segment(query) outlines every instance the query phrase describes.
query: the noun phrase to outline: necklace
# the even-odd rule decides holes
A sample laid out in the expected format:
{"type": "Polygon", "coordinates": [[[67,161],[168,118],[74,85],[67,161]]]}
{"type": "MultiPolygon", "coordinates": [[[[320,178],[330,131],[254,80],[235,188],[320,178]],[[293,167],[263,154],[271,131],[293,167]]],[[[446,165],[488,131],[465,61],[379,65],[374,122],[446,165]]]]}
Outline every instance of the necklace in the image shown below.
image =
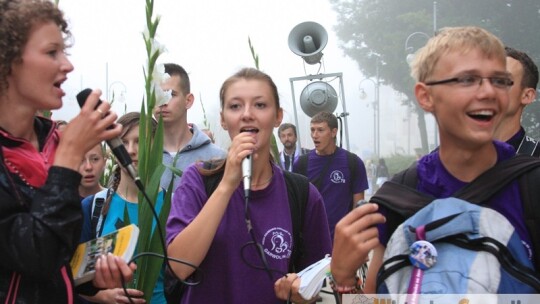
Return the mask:
{"type": "Polygon", "coordinates": [[[253,184],[252,182],[251,187],[256,188],[269,184],[272,179],[274,175],[274,171],[272,167],[272,169],[271,176],[265,181],[261,183],[255,184],[253,184]]]}

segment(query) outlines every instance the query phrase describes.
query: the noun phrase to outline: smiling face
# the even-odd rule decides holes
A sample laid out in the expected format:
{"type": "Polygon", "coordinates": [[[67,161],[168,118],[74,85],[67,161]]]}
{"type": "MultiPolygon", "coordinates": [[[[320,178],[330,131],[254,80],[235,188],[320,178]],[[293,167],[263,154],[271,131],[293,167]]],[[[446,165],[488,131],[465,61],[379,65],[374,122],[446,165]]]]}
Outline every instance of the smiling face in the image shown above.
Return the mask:
{"type": "Polygon", "coordinates": [[[66,56],[64,41],[60,28],[53,22],[48,22],[44,23],[36,23],[30,32],[29,38],[24,48],[21,61],[13,63],[11,75],[8,76],[8,89],[7,93],[13,100],[17,100],[20,106],[28,108],[31,111],[57,109],[62,106],[62,97],[66,94],[60,87],[63,82],[67,79],[67,74],[73,70],[73,66],[66,56]]]}
{"type": "Polygon", "coordinates": [[[282,109],[278,107],[270,86],[266,81],[255,79],[247,79],[241,78],[229,84],[225,90],[223,96],[223,108],[221,114],[221,124],[224,129],[227,130],[231,139],[241,132],[251,132],[256,133],[257,145],[257,149],[269,149],[270,141],[274,128],[280,125],[282,118],[282,109]]]}
{"type": "MultiPolygon", "coordinates": [[[[492,85],[488,79],[484,78],[480,85],[464,87],[456,83],[451,83],[429,86],[422,82],[417,83],[415,90],[419,103],[425,111],[433,113],[437,120],[442,147],[447,144],[451,144],[470,148],[487,143],[491,143],[495,129],[508,106],[508,89],[492,85]]],[[[440,58],[426,82],[435,81],[468,75],[474,75],[484,77],[507,77],[505,61],[498,57],[489,57],[476,48],[464,53],[458,50],[449,52],[440,58]]]]}

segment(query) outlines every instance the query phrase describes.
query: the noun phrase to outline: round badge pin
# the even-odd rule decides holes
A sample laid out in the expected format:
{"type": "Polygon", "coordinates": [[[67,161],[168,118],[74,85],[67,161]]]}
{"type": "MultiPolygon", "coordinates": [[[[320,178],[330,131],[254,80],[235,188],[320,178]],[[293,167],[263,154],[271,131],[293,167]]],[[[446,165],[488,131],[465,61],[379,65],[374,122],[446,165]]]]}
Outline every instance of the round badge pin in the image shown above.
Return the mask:
{"type": "Polygon", "coordinates": [[[424,240],[414,242],[410,247],[409,259],[413,266],[424,270],[428,269],[434,266],[437,260],[437,252],[435,247],[429,242],[424,240]]]}

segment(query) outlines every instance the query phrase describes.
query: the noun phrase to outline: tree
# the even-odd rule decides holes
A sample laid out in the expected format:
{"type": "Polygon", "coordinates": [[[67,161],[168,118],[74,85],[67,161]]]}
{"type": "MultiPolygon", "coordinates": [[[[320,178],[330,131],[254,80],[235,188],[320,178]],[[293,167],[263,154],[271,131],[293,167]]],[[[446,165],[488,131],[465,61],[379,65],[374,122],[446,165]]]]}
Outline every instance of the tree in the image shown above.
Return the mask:
{"type": "MultiPolygon", "coordinates": [[[[379,75],[381,82],[404,94],[406,98],[403,104],[411,104],[418,116],[418,123],[424,152],[429,152],[424,113],[417,105],[413,91],[414,81],[409,74],[409,67],[406,61],[407,54],[416,51],[426,43],[428,37],[434,35],[434,29],[451,26],[473,25],[483,27],[498,36],[505,44],[526,52],[538,63],[540,59],[540,41],[535,38],[540,27],[540,2],[536,0],[478,0],[474,1],[456,0],[436,0],[436,18],[433,17],[435,1],[419,0],[329,0],[338,15],[338,22],[335,28],[341,47],[347,55],[357,62],[362,73],[368,77],[375,76],[377,65],[376,55],[384,64],[379,66],[379,75]],[[408,37],[408,50],[405,49],[405,43],[408,37]]],[[[540,106],[529,106],[524,117],[523,124],[529,132],[536,135],[540,134],[540,106]]]]}

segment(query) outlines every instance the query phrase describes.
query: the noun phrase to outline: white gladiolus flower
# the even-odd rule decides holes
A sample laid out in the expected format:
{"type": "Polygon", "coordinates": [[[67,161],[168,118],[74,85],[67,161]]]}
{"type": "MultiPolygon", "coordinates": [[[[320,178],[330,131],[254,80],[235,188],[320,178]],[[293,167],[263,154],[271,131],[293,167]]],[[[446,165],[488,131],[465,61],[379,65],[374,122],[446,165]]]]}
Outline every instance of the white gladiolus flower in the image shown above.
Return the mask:
{"type": "Polygon", "coordinates": [[[156,93],[156,106],[161,106],[166,104],[171,100],[172,96],[172,90],[168,90],[164,91],[161,89],[161,86],[157,85],[154,84],[154,88],[156,93]]]}
{"type": "Polygon", "coordinates": [[[152,75],[153,81],[153,87],[156,93],[156,106],[164,105],[168,103],[172,97],[172,90],[162,91],[161,85],[171,77],[165,72],[164,64],[160,64],[155,67],[152,75]]]}

